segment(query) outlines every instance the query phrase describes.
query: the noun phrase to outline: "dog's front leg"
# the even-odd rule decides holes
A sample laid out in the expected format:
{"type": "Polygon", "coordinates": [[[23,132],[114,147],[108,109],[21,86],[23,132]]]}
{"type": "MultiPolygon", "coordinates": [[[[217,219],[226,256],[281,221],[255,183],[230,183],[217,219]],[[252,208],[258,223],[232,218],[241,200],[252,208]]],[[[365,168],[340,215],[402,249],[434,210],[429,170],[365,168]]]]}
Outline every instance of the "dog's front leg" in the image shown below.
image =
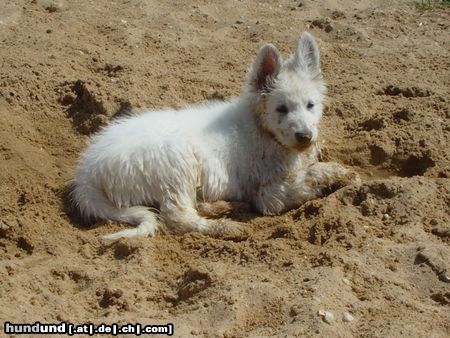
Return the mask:
{"type": "Polygon", "coordinates": [[[358,174],[354,171],[334,162],[318,162],[311,165],[296,175],[294,179],[291,180],[289,186],[290,188],[286,204],[288,209],[291,209],[299,206],[309,200],[327,195],[345,186],[352,184],[360,184],[361,180],[358,174]]]}
{"type": "Polygon", "coordinates": [[[357,173],[338,164],[333,162],[318,162],[308,167],[307,169],[289,177],[284,181],[279,181],[261,186],[256,193],[254,199],[254,205],[260,212],[266,215],[276,215],[290,209],[298,207],[302,204],[309,200],[317,198],[350,184],[358,184],[362,181],[357,173]]]}
{"type": "Polygon", "coordinates": [[[354,171],[334,162],[318,162],[308,167],[304,176],[304,185],[311,188],[312,193],[316,195],[310,198],[319,197],[337,190],[347,185],[354,184],[360,184],[361,180],[358,174],[354,171]]]}
{"type": "Polygon", "coordinates": [[[297,207],[309,200],[324,196],[333,192],[345,186],[352,184],[360,184],[361,180],[358,174],[354,171],[334,162],[318,162],[307,167],[305,171],[298,173],[289,186],[291,187],[288,200],[286,204],[289,209],[297,207]]]}

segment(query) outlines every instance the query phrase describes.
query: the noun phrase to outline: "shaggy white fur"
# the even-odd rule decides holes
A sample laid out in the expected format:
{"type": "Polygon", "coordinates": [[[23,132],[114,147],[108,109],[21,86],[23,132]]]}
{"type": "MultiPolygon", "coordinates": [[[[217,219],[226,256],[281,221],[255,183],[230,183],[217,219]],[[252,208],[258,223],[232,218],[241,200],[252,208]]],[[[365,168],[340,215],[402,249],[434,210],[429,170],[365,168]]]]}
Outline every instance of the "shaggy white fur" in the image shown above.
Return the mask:
{"type": "Polygon", "coordinates": [[[296,51],[285,62],[275,47],[269,44],[262,47],[248,75],[241,97],[229,102],[211,102],[178,110],[165,110],[145,113],[116,120],[92,138],[92,142],[80,159],[74,182],[73,198],[83,216],[127,222],[138,226],[104,237],[111,239],[141,235],[153,235],[164,223],[169,230],[180,232],[194,230],[212,233],[220,232],[234,224],[226,220],[211,220],[199,216],[196,209],[198,199],[207,202],[221,200],[250,202],[264,215],[274,215],[295,207],[321,194],[322,188],[349,175],[349,171],[335,163],[318,163],[317,129],[321,116],[325,90],[319,65],[319,51],[311,35],[305,32],[300,37],[296,51]],[[159,208],[159,215],[148,206],[159,208]]]}

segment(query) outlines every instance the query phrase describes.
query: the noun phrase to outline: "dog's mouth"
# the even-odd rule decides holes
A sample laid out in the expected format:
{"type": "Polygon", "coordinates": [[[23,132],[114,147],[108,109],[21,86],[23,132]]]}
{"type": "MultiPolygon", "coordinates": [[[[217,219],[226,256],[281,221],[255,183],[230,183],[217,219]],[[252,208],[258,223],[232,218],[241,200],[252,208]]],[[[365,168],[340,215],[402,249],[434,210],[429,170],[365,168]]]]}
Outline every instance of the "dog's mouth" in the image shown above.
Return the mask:
{"type": "Polygon", "coordinates": [[[307,150],[312,147],[315,143],[313,140],[312,142],[305,144],[299,144],[291,145],[287,145],[283,143],[276,138],[275,137],[275,141],[281,146],[287,149],[292,151],[303,152],[307,150]]]}
{"type": "Polygon", "coordinates": [[[292,147],[295,150],[299,152],[302,152],[310,148],[314,143],[312,142],[305,144],[299,144],[292,147]]]}
{"type": "Polygon", "coordinates": [[[288,145],[282,142],[272,133],[268,131],[267,131],[279,145],[286,149],[293,151],[302,152],[307,150],[315,144],[315,141],[311,141],[311,142],[303,144],[298,143],[294,145],[288,145]]]}

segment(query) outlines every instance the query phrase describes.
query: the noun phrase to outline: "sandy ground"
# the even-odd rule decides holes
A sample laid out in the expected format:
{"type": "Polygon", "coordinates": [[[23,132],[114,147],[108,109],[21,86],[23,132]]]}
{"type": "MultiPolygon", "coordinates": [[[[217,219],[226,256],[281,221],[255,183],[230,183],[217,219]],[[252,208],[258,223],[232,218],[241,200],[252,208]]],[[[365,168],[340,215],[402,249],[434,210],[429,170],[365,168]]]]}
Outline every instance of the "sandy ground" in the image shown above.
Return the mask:
{"type": "Polygon", "coordinates": [[[127,0],[116,1],[98,0],[1,0],[0,11],[0,321],[23,322],[111,322],[174,323],[176,336],[225,337],[267,336],[450,337],[450,180],[449,113],[450,63],[450,7],[436,7],[424,11],[406,1],[309,0],[198,2],[127,0]],[[113,117],[133,107],[159,108],[239,95],[246,70],[262,43],[273,42],[285,55],[292,51],[302,30],[308,30],[316,36],[321,49],[323,71],[330,91],[322,127],[323,157],[353,167],[365,178],[362,187],[348,186],[279,217],[265,217],[240,209],[231,216],[248,223],[249,237],[215,239],[196,233],[131,239],[112,243],[100,239],[100,235],[125,228],[125,224],[102,222],[88,226],[72,216],[64,202],[64,187],[73,175],[75,163],[89,136],[113,117]],[[328,324],[317,314],[320,310],[333,312],[334,320],[328,324]],[[341,320],[345,311],[353,316],[351,323],[341,320]]]}

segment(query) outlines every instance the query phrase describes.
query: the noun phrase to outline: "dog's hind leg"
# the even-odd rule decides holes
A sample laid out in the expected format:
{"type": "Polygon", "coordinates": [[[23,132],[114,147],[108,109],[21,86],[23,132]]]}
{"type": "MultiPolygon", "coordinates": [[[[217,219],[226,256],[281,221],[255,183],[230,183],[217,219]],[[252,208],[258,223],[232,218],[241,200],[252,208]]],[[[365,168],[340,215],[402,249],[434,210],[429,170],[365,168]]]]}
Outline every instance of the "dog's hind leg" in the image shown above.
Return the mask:
{"type": "Polygon", "coordinates": [[[106,197],[104,192],[98,188],[89,180],[79,180],[74,186],[71,193],[71,197],[80,210],[82,215],[86,218],[103,219],[109,219],[136,225],[136,227],[128,229],[115,233],[102,236],[106,239],[115,240],[123,237],[144,236],[153,236],[160,227],[161,223],[158,215],[151,211],[148,207],[140,206],[124,207],[120,208],[116,206],[106,197]]]}
{"type": "Polygon", "coordinates": [[[242,231],[240,224],[231,220],[222,218],[220,219],[208,219],[200,216],[197,211],[193,206],[176,206],[171,205],[170,207],[161,207],[161,215],[168,229],[176,233],[185,233],[191,231],[196,231],[215,236],[222,236],[240,234],[242,231]]]}
{"type": "Polygon", "coordinates": [[[251,210],[251,205],[245,202],[223,201],[218,201],[214,202],[197,202],[197,208],[200,215],[208,218],[219,219],[217,218],[229,217],[233,218],[241,214],[245,213],[249,213],[251,210]]]}
{"type": "Polygon", "coordinates": [[[180,206],[180,205],[169,204],[161,206],[161,217],[163,218],[166,225],[169,230],[176,233],[183,233],[191,231],[198,231],[203,232],[208,229],[208,220],[198,215],[197,211],[193,206],[187,205],[180,206]]]}

